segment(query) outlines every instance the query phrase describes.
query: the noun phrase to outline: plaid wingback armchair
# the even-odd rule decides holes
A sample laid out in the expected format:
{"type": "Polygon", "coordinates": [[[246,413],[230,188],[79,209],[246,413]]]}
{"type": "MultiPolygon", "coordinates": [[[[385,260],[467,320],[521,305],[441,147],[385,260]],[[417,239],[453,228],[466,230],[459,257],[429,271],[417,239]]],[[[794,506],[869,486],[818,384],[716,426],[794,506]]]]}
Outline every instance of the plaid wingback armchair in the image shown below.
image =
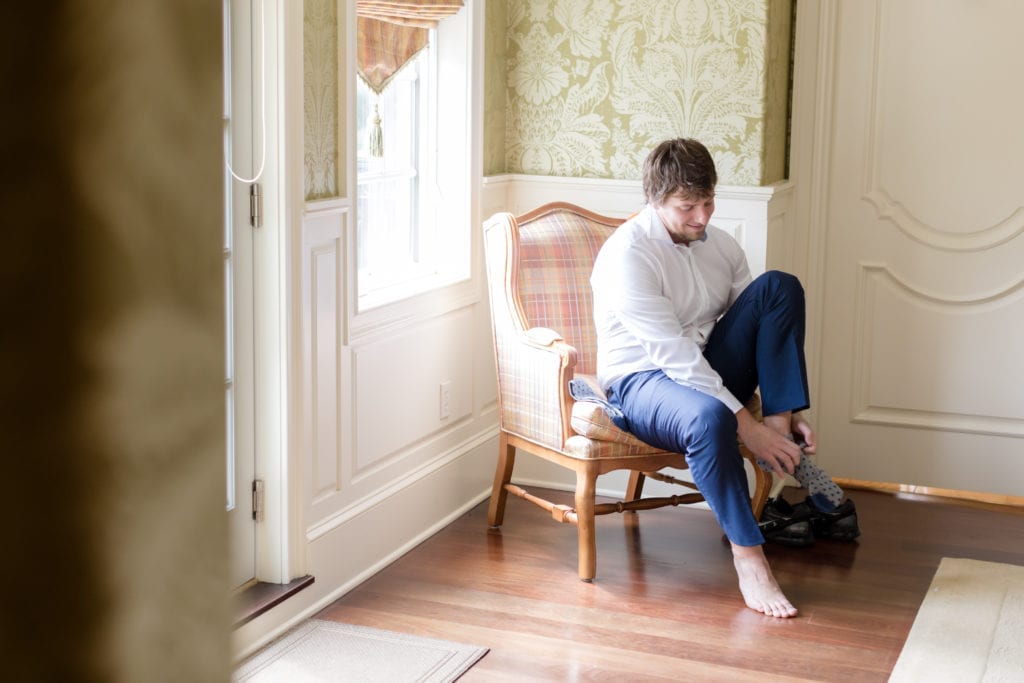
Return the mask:
{"type": "MultiPolygon", "coordinates": [[[[517,218],[508,213],[495,214],[483,225],[498,384],[500,419],[500,448],[488,514],[491,527],[501,526],[509,492],[549,511],[556,520],[578,526],[578,574],[583,581],[592,581],[596,572],[595,515],[699,502],[704,499],[692,484],[658,471],[664,468],[687,469],[684,455],[656,449],[617,427],[602,404],[604,395],[596,380],[596,336],[592,316],[592,293],[589,280],[599,248],[622,220],[601,216],[567,203],[550,203],[517,218]],[[576,472],[574,506],[559,505],[532,494],[511,483],[517,448],[576,472]],[[595,496],[597,476],[619,469],[631,470],[623,502],[596,504],[595,496]],[[642,498],[645,477],[690,487],[694,492],[655,498],[642,498]]],[[[760,516],[772,479],[755,465],[755,492],[751,501],[756,516],[760,516]]],[[[759,414],[759,401],[747,406],[759,414]]],[[[741,452],[753,462],[754,456],[741,447],[741,452]]]]}

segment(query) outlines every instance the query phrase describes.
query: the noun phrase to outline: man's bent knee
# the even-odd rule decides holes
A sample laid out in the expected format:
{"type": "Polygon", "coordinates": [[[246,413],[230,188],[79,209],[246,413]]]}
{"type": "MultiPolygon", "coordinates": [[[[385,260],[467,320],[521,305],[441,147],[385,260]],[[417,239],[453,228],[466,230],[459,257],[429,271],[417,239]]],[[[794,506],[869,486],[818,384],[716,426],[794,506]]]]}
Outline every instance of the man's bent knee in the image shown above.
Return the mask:
{"type": "Polygon", "coordinates": [[[790,273],[778,270],[769,270],[759,276],[754,281],[763,280],[764,284],[769,290],[777,290],[789,294],[798,295],[801,299],[804,295],[804,290],[798,277],[790,273]]]}
{"type": "Polygon", "coordinates": [[[735,441],[738,427],[738,422],[736,416],[725,404],[718,401],[714,401],[693,418],[689,430],[695,441],[710,443],[724,443],[730,441],[735,441]]]}

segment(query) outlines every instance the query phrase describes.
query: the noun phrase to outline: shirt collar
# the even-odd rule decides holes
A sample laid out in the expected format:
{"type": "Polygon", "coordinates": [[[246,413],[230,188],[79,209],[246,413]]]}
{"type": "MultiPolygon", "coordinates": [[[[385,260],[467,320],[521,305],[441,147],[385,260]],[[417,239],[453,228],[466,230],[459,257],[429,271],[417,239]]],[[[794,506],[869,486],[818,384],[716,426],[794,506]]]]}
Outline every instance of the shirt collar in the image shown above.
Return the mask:
{"type": "MultiPolygon", "coordinates": [[[[655,240],[669,242],[677,246],[687,246],[680,244],[676,245],[660,217],[657,213],[652,205],[647,204],[644,210],[647,215],[646,225],[645,226],[648,237],[655,240]]],[[[697,242],[707,242],[709,231],[710,226],[707,226],[701,237],[697,242]]]]}

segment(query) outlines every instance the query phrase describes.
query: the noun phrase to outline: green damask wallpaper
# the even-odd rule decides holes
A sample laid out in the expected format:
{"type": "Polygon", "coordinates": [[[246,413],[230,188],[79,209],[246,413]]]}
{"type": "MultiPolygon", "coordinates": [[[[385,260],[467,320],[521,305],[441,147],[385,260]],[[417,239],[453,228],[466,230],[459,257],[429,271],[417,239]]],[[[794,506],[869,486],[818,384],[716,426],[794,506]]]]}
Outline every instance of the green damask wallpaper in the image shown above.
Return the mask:
{"type": "Polygon", "coordinates": [[[489,0],[486,6],[485,29],[484,104],[484,130],[483,171],[484,175],[495,175],[505,172],[505,139],[506,121],[505,112],[507,100],[506,94],[507,66],[507,4],[506,0],[489,0]]]}
{"type": "MultiPolygon", "coordinates": [[[[766,185],[784,179],[788,114],[792,0],[486,0],[484,171],[487,175],[510,173],[625,179],[638,179],[642,160],[652,146],[665,138],[683,135],[700,138],[712,149],[722,184],[746,186],[766,185]]],[[[304,0],[305,188],[307,200],[336,196],[345,188],[344,170],[337,165],[344,137],[339,131],[338,93],[346,80],[337,74],[339,32],[336,0],[304,0]]]]}
{"type": "Polygon", "coordinates": [[[340,127],[338,108],[340,81],[338,72],[339,30],[337,7],[335,0],[304,0],[303,16],[304,94],[304,193],[307,200],[321,199],[338,196],[344,186],[344,177],[340,176],[338,167],[340,127]]]}
{"type": "Polygon", "coordinates": [[[490,16],[493,5],[503,5],[506,33],[506,106],[501,114],[487,107],[485,170],[497,173],[494,148],[504,146],[505,172],[560,176],[638,179],[641,162],[651,147],[666,138],[684,135],[701,139],[714,154],[722,184],[757,186],[781,180],[785,172],[791,0],[489,0],[488,5],[488,38],[493,40],[498,16],[490,16]],[[502,114],[506,123],[504,139],[498,139],[492,120],[502,114]]]}

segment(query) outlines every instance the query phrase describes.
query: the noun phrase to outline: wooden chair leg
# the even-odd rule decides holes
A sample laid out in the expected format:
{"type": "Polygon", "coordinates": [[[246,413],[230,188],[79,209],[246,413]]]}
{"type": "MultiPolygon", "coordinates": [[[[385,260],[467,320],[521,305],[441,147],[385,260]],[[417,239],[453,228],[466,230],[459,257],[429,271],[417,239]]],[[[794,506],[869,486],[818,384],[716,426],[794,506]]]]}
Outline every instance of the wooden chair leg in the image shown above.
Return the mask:
{"type": "Polygon", "coordinates": [[[625,494],[625,500],[630,501],[639,500],[642,496],[642,492],[646,476],[641,472],[633,469],[630,474],[625,494]]]}
{"type": "Polygon", "coordinates": [[[505,432],[501,432],[499,440],[499,451],[488,514],[488,522],[491,527],[497,527],[502,524],[508,492],[504,486],[510,482],[515,460],[515,447],[510,445],[505,432]]]}
{"type": "Polygon", "coordinates": [[[772,478],[770,474],[764,471],[757,465],[756,458],[746,447],[741,445],[740,450],[744,457],[751,463],[755,479],[755,487],[751,499],[751,506],[755,519],[759,519],[766,504],[772,484],[772,478]]]}
{"type": "Polygon", "coordinates": [[[596,532],[595,519],[596,473],[585,469],[577,470],[577,479],[575,495],[575,507],[577,516],[578,538],[578,571],[580,579],[586,582],[591,582],[596,574],[596,532]]]}

